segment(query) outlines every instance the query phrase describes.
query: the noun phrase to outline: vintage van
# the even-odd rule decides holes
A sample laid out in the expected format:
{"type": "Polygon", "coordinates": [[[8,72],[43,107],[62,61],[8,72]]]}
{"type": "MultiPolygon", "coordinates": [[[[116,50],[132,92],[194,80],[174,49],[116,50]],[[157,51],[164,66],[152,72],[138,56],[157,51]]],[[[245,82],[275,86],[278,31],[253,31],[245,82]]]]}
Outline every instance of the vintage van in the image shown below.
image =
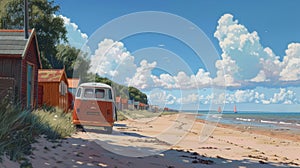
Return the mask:
{"type": "Polygon", "coordinates": [[[109,85],[101,83],[91,82],[93,83],[83,83],[78,86],[75,96],[74,108],[73,113],[73,124],[78,126],[89,127],[103,127],[107,133],[112,133],[112,129],[117,116],[116,111],[114,96],[113,89],[109,85]]]}

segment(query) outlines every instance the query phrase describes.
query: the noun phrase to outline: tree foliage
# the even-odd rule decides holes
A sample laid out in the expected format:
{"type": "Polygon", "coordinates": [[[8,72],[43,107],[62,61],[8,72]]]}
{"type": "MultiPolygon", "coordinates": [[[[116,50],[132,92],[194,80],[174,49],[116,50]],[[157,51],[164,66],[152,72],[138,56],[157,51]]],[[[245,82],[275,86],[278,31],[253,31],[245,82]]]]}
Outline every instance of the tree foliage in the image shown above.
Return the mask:
{"type": "MultiPolygon", "coordinates": [[[[55,57],[57,51],[56,49],[56,45],[63,41],[67,42],[66,35],[67,31],[64,25],[63,19],[55,16],[55,13],[59,11],[59,6],[54,5],[54,1],[40,0],[28,0],[29,28],[35,28],[37,32],[37,36],[41,57],[42,63],[44,68],[48,68],[55,67],[57,61],[55,57]]],[[[0,9],[1,19],[0,28],[9,29],[23,29],[24,25],[24,4],[23,0],[1,0],[1,4],[0,9]]]]}
{"type": "Polygon", "coordinates": [[[62,69],[60,68],[65,68],[66,73],[69,78],[74,77],[82,77],[87,76],[87,72],[89,68],[89,65],[90,61],[86,58],[86,54],[84,54],[81,50],[74,47],[72,47],[68,45],[61,44],[56,47],[57,49],[56,57],[57,63],[58,64],[55,64],[53,68],[62,69]]]}
{"type": "Polygon", "coordinates": [[[129,98],[132,100],[138,101],[144,103],[144,104],[148,104],[147,95],[142,92],[138,89],[134,87],[129,87],[129,98]]]}

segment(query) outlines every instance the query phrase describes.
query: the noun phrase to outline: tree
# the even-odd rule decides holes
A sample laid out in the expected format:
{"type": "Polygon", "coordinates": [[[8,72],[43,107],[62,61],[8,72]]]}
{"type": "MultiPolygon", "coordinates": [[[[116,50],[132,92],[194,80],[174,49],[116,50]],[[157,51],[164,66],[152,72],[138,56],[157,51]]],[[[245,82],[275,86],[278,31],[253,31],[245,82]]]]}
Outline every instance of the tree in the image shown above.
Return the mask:
{"type": "Polygon", "coordinates": [[[88,71],[90,67],[90,61],[87,57],[87,53],[84,52],[79,49],[72,47],[68,45],[61,44],[56,47],[57,48],[57,52],[55,58],[57,61],[53,68],[62,69],[60,68],[65,68],[66,73],[69,78],[75,77],[78,78],[80,77],[82,81],[86,81],[86,80],[91,77],[88,75],[88,71]]]}
{"type": "Polygon", "coordinates": [[[133,98],[135,101],[143,102],[141,103],[148,104],[147,95],[143,93],[138,89],[134,87],[129,87],[129,97],[132,101],[133,98]]]}
{"type": "Polygon", "coordinates": [[[73,77],[73,72],[78,55],[79,57],[80,51],[81,50],[74,48],[76,47],[72,47],[68,45],[66,45],[61,44],[56,47],[57,51],[56,56],[57,64],[54,65],[53,68],[62,69],[60,68],[65,68],[66,73],[69,78],[73,77]]]}
{"type": "MultiPolygon", "coordinates": [[[[44,68],[49,68],[54,67],[57,62],[55,56],[57,51],[55,46],[63,41],[67,42],[66,35],[67,31],[64,25],[63,19],[54,15],[59,10],[59,6],[55,5],[53,0],[48,1],[46,0],[28,0],[29,18],[29,28],[35,28],[37,32],[37,37],[39,45],[41,56],[42,64],[44,68]]],[[[23,29],[24,21],[24,5],[23,0],[1,0],[0,13],[1,21],[0,28],[9,29],[23,29]]]]}

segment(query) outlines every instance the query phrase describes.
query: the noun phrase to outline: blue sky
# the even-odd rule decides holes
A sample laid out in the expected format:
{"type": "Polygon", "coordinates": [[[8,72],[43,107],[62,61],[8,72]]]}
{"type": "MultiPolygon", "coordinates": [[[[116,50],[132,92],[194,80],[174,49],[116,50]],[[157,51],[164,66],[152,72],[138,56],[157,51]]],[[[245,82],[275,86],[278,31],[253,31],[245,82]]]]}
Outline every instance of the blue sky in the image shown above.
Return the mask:
{"type": "MultiPolygon", "coordinates": [[[[134,12],[153,11],[165,12],[177,15],[191,22],[201,29],[212,44],[218,55],[218,61],[214,59],[212,65],[215,69],[207,69],[207,62],[200,59],[208,56],[202,55],[198,56],[191,48],[182,41],[168,35],[156,33],[141,33],[118,40],[109,35],[101,35],[93,47],[91,55],[95,58],[109,45],[113,45],[113,51],[108,53],[112,59],[101,60],[110,62],[110,66],[100,66],[99,73],[109,77],[113,77],[121,83],[127,80],[127,84],[131,84],[145,91],[151,99],[153,104],[165,105],[172,108],[197,109],[217,108],[216,106],[225,102],[224,110],[231,110],[233,105],[237,104],[239,110],[278,111],[299,111],[300,93],[299,84],[300,70],[300,22],[299,18],[300,14],[299,6],[300,2],[296,0],[260,1],[222,1],[218,0],[204,1],[155,0],[146,2],[137,0],[127,1],[121,0],[103,1],[97,0],[81,1],[77,0],[71,1],[58,0],[54,2],[61,7],[59,14],[64,19],[69,33],[68,37],[71,45],[80,48],[82,43],[87,39],[95,36],[100,27],[114,19],[134,12]],[[221,78],[217,78],[218,69],[220,72],[219,76],[226,76],[226,91],[220,91],[212,98],[214,91],[213,87],[219,87],[221,78]],[[116,64],[115,60],[120,58],[113,54],[123,55],[126,68],[116,64]],[[194,86],[193,79],[199,79],[201,83],[194,86]],[[161,62],[166,62],[171,61],[172,66],[166,66],[161,62]],[[223,65],[225,70],[221,73],[219,65],[223,65]],[[129,74],[130,81],[123,76],[129,74]],[[178,58],[177,63],[173,64],[174,58],[178,58]],[[137,69],[127,71],[128,67],[137,69]],[[117,78],[116,73],[123,77],[117,78]],[[217,97],[222,97],[219,103],[217,97]]],[[[118,27],[121,32],[123,27],[118,27]]],[[[132,27],[136,26],[132,22],[132,27]]]]}

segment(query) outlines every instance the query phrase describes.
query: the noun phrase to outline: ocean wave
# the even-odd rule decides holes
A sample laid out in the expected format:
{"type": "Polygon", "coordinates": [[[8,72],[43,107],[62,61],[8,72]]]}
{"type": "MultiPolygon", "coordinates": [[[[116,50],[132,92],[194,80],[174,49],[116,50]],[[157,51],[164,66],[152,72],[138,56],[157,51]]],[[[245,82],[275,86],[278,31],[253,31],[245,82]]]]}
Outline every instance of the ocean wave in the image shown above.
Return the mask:
{"type": "Polygon", "coordinates": [[[271,121],[265,120],[260,120],[261,123],[266,123],[277,124],[279,122],[275,121],[271,121]]]}
{"type": "Polygon", "coordinates": [[[222,116],[218,114],[215,114],[211,115],[207,115],[207,118],[217,119],[221,119],[222,117],[222,116]]]}
{"type": "Polygon", "coordinates": [[[300,124],[296,123],[296,126],[300,126],[300,124]]]}
{"type": "Polygon", "coordinates": [[[286,125],[291,125],[293,123],[291,123],[280,121],[279,124],[286,125]]]}
{"type": "Polygon", "coordinates": [[[241,118],[236,118],[236,120],[245,121],[249,122],[254,121],[255,121],[255,119],[241,118]]]}

